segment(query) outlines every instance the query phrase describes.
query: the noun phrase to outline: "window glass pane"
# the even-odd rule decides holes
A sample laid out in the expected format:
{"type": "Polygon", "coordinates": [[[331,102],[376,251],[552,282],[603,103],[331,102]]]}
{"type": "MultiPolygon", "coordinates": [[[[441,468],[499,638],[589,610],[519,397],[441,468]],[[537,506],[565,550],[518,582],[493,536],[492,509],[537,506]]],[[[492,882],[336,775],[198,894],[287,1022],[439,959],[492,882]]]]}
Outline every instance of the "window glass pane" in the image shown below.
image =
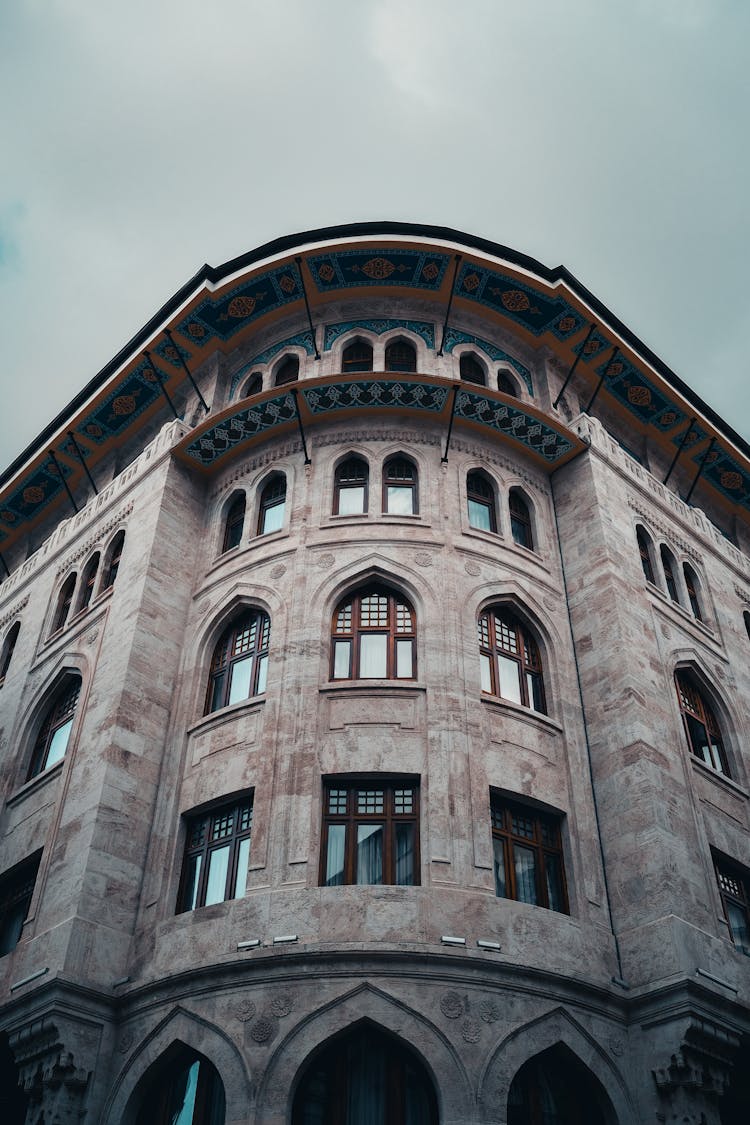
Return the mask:
{"type": "Polygon", "coordinates": [[[257,690],[256,694],[261,694],[266,691],[267,681],[267,674],[268,656],[261,656],[258,661],[257,686],[257,690]]]}
{"type": "Polygon", "coordinates": [[[694,753],[709,765],[713,765],[709,748],[709,739],[707,730],[703,723],[693,716],[686,713],[685,717],[689,731],[691,746],[694,753]]]}
{"type": "Polygon", "coordinates": [[[537,901],[536,878],[536,864],[534,851],[528,848],[514,844],[513,849],[516,885],[516,899],[520,901],[536,905],[537,901]]]}
{"type": "Polygon", "coordinates": [[[386,635],[380,634],[363,634],[360,639],[360,678],[387,678],[387,655],[388,639],[386,635]]]}
{"type": "Polygon", "coordinates": [[[334,662],[333,679],[348,679],[350,676],[350,661],[351,641],[334,641],[334,662]]]}
{"type": "Polygon", "coordinates": [[[500,682],[499,693],[501,697],[521,704],[521,693],[520,688],[519,665],[513,660],[500,654],[497,655],[500,682]]]}
{"type": "Polygon", "coordinates": [[[206,890],[205,905],[210,905],[225,900],[226,893],[227,876],[230,846],[228,845],[221,848],[217,848],[210,852],[207,885],[206,890]]]}
{"type": "Polygon", "coordinates": [[[330,824],[328,830],[326,872],[326,878],[325,882],[327,886],[342,885],[344,881],[344,861],[346,825],[340,824],[330,824]]]}
{"type": "Polygon", "coordinates": [[[413,674],[412,645],[412,640],[396,640],[396,674],[397,678],[412,678],[413,674]]]}
{"type": "Polygon", "coordinates": [[[252,669],[252,657],[247,658],[236,662],[232,667],[230,688],[228,704],[232,704],[247,699],[250,695],[250,685],[252,669]]]}
{"type": "Polygon", "coordinates": [[[494,866],[496,894],[499,897],[508,897],[507,890],[507,884],[505,868],[504,847],[503,841],[497,838],[493,838],[494,866]]]}
{"type": "Polygon", "coordinates": [[[490,509],[488,505],[484,504],[469,498],[468,503],[469,522],[472,527],[488,531],[492,531],[490,509]]]}
{"type": "Polygon", "coordinates": [[[713,768],[719,772],[724,772],[724,768],[720,752],[719,747],[713,739],[711,739],[708,746],[709,761],[713,768]]]}
{"type": "Polygon", "coordinates": [[[383,884],[383,825],[359,824],[357,830],[356,881],[357,885],[368,884],[383,884]]]}
{"type": "Polygon", "coordinates": [[[527,672],[526,675],[528,698],[530,707],[539,712],[546,713],[542,686],[542,679],[539,674],[527,672]]]}
{"type": "Polygon", "coordinates": [[[414,491],[411,487],[391,486],[387,486],[387,512],[393,514],[413,514],[413,503],[414,491]]]}
{"type": "Polygon", "coordinates": [[[174,1098],[169,1108],[171,1116],[169,1125],[193,1125],[200,1063],[197,1059],[190,1067],[185,1076],[181,1075],[174,1089],[174,1098]]]}
{"type": "Polygon", "coordinates": [[[747,914],[739,905],[725,900],[732,935],[735,945],[746,953],[750,953],[750,931],[747,914]]]}
{"type": "Polygon", "coordinates": [[[58,728],[53,735],[50,743],[46,761],[43,768],[48,768],[63,758],[65,754],[73,720],[71,719],[58,728]]]}
{"type": "Polygon", "coordinates": [[[491,668],[490,658],[484,654],[480,654],[481,691],[492,693],[491,668]]]}
{"type": "Polygon", "coordinates": [[[395,846],[396,853],[395,858],[395,885],[408,886],[414,885],[414,849],[415,827],[413,823],[398,824],[398,822],[395,826],[396,831],[395,846]]]}
{"type": "Polygon", "coordinates": [[[564,903],[562,881],[562,870],[559,856],[545,852],[544,862],[548,903],[549,908],[563,913],[565,909],[564,903]]]}
{"type": "Polygon", "coordinates": [[[237,866],[234,889],[234,897],[238,898],[245,897],[248,865],[250,850],[250,839],[241,840],[239,844],[237,866]]]}
{"type": "Polygon", "coordinates": [[[184,894],[184,908],[188,910],[195,910],[197,903],[198,890],[202,865],[202,855],[196,855],[189,858],[188,862],[184,894]]]}
{"type": "Polygon", "coordinates": [[[284,522],[285,502],[283,501],[264,510],[262,534],[273,532],[282,528],[284,522]]]}
{"type": "Polygon", "coordinates": [[[210,710],[212,712],[223,706],[223,698],[225,678],[225,671],[213,678],[213,683],[210,710]]]}
{"type": "Polygon", "coordinates": [[[365,486],[352,487],[340,488],[338,502],[338,512],[345,515],[352,514],[360,514],[364,513],[365,496],[365,486]]]}

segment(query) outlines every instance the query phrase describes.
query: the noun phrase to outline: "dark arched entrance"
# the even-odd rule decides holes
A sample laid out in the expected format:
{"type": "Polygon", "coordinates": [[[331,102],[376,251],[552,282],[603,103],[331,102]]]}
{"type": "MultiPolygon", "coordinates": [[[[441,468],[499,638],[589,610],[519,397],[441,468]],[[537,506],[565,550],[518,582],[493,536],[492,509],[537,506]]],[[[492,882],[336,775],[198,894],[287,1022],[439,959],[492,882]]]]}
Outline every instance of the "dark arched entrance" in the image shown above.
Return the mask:
{"type": "Polygon", "coordinates": [[[216,1069],[205,1057],[185,1047],[169,1052],[152,1066],[141,1084],[143,1092],[138,1102],[136,1125],[225,1125],[225,1098],[223,1085],[216,1069]]]}
{"type": "Polygon", "coordinates": [[[605,1097],[599,1083],[571,1052],[563,1047],[553,1047],[532,1058],[522,1066],[514,1078],[509,1091],[507,1125],[608,1125],[610,1118],[604,1112],[605,1097]]]}
{"type": "Polygon", "coordinates": [[[438,1125],[437,1103],[432,1083],[424,1067],[406,1045],[370,1025],[365,1024],[333,1040],[307,1064],[294,1099],[292,1125],[438,1125]]]}

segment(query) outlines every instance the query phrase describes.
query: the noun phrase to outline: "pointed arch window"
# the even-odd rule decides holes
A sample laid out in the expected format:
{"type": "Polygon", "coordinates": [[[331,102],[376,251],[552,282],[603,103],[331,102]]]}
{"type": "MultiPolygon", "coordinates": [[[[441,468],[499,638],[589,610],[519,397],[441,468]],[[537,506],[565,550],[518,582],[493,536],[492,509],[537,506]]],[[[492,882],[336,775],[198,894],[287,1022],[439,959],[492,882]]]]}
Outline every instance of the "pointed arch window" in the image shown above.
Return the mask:
{"type": "Polygon", "coordinates": [[[373,350],[371,345],[363,340],[356,340],[344,348],[342,355],[342,371],[346,373],[373,371],[373,350]]]}
{"type": "Polygon", "coordinates": [[[80,612],[88,608],[93,597],[99,567],[100,557],[99,551],[91,557],[82,574],[79,598],[78,612],[80,612]]]}
{"type": "Polygon", "coordinates": [[[486,373],[484,365],[481,362],[473,353],[465,353],[461,355],[459,362],[459,371],[461,380],[474,384],[484,386],[486,385],[486,373]]]}
{"type": "Polygon", "coordinates": [[[115,536],[110,546],[108,554],[109,561],[105,566],[105,576],[102,589],[107,589],[114,585],[119,570],[125,539],[125,533],[122,529],[115,536]]]}
{"type": "Polygon", "coordinates": [[[691,753],[717,772],[730,776],[721,730],[713,710],[694,679],[689,672],[679,671],[675,676],[679,706],[681,710],[685,732],[691,753]]]}
{"type": "Polygon", "coordinates": [[[286,500],[286,477],[280,472],[270,477],[261,491],[258,530],[259,535],[267,534],[282,529],[284,524],[286,500]]]}
{"type": "Polygon", "coordinates": [[[529,507],[521,492],[515,488],[510,490],[509,497],[509,506],[512,538],[516,544],[530,550],[534,549],[531,517],[529,507]]]}
{"type": "Polygon", "coordinates": [[[497,532],[495,491],[488,477],[480,470],[476,470],[467,474],[467,492],[468,516],[470,527],[491,532],[497,532]]]}
{"type": "Polygon", "coordinates": [[[417,357],[416,350],[413,345],[404,340],[394,340],[387,345],[385,351],[385,370],[391,372],[401,372],[408,373],[417,371],[417,357]]]}
{"type": "Polygon", "coordinates": [[[244,398],[260,393],[263,388],[263,382],[262,375],[258,372],[254,372],[248,379],[243,389],[241,397],[244,398]]]}
{"type": "Polygon", "coordinates": [[[536,642],[530,632],[512,612],[502,605],[490,608],[479,616],[478,625],[482,691],[517,703],[542,713],[547,713],[540,653],[536,642]]]}
{"type": "Polygon", "coordinates": [[[225,1125],[225,1095],[224,1088],[217,1070],[206,1058],[187,1048],[182,1050],[165,1066],[156,1065],[157,1075],[146,1087],[134,1125],[225,1125]]]}
{"type": "Polygon", "coordinates": [[[333,616],[331,680],[364,679],[414,679],[416,675],[416,618],[413,608],[403,596],[380,586],[371,586],[346,596],[339,604],[333,616]]]}
{"type": "Polygon", "coordinates": [[[226,514],[222,552],[222,554],[241,544],[246,508],[246,499],[244,493],[239,493],[232,501],[226,514]]]}
{"type": "Polygon", "coordinates": [[[507,1125],[605,1125],[605,1121],[615,1121],[608,1098],[597,1080],[566,1048],[556,1045],[527,1061],[514,1077],[508,1093],[507,1114],[507,1125]]]}
{"type": "Polygon", "coordinates": [[[647,582],[656,585],[652,558],[652,544],[650,538],[643,528],[639,526],[637,529],[637,540],[641,563],[644,575],[647,582]]]}
{"type": "Polygon", "coordinates": [[[334,487],[334,514],[344,515],[365,514],[368,509],[368,496],[369,468],[368,464],[363,458],[352,456],[347,458],[338,465],[335,472],[334,487]]]}
{"type": "Polygon", "coordinates": [[[268,655],[270,636],[270,620],[267,614],[261,611],[253,610],[242,614],[222,634],[214,650],[211,665],[205,708],[206,714],[260,694],[266,691],[268,655]]]}
{"type": "Polygon", "coordinates": [[[400,454],[390,458],[385,462],[383,476],[383,509],[386,513],[400,515],[414,515],[418,510],[417,469],[412,460],[400,454]]]}
{"type": "Polygon", "coordinates": [[[675,571],[675,565],[674,557],[666,546],[662,544],[660,550],[660,555],[667,589],[670,599],[679,606],[680,602],[675,571]]]}
{"type": "Polygon", "coordinates": [[[497,385],[499,391],[513,397],[518,397],[518,393],[517,388],[511,376],[505,370],[499,369],[497,376],[497,385]]]}
{"type": "Polygon", "coordinates": [[[68,576],[61,589],[58,597],[58,601],[52,625],[51,634],[54,634],[63,628],[67,621],[75,590],[77,578],[77,574],[75,572],[68,576]]]}
{"type": "Polygon", "coordinates": [[[34,745],[28,777],[32,778],[59,762],[65,756],[80,694],[81,682],[80,676],[68,676],[56,693],[48,708],[34,745]]]}
{"type": "Polygon", "coordinates": [[[690,565],[686,563],[683,566],[683,571],[688,598],[692,613],[695,619],[702,622],[703,618],[698,591],[699,589],[699,583],[696,574],[690,565]]]}
{"type": "Polygon", "coordinates": [[[9,669],[20,630],[20,621],[16,621],[11,627],[6,636],[0,656],[0,687],[2,687],[9,669]]]}
{"type": "Polygon", "coordinates": [[[274,378],[274,386],[279,387],[297,381],[299,377],[299,358],[293,354],[285,358],[277,369],[274,378]]]}

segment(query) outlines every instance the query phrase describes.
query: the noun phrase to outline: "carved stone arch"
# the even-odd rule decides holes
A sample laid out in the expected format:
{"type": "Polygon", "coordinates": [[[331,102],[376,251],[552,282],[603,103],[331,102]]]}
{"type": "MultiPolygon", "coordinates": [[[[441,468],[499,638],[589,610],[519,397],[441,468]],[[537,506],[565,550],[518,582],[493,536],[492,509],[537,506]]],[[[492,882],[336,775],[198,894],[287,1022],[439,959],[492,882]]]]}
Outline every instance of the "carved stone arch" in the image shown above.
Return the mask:
{"type": "Polygon", "coordinates": [[[508,393],[519,400],[528,397],[528,389],[523,382],[514,366],[508,361],[504,360],[494,364],[494,386],[490,389],[496,389],[503,393],[508,393]],[[505,392],[502,385],[506,381],[514,390],[505,392]]]}
{"type": "Polygon", "coordinates": [[[45,678],[44,683],[37,686],[30,697],[25,701],[16,731],[11,742],[19,748],[18,761],[28,767],[35,740],[57,693],[61,690],[67,677],[76,677],[80,679],[81,685],[78,703],[69,742],[70,747],[74,746],[80,727],[81,718],[85,710],[87,692],[90,679],[90,662],[84,654],[75,652],[60,653],[54,665],[45,678]]]}
{"type": "Polygon", "coordinates": [[[496,1045],[483,1066],[478,1085],[478,1100],[482,1125],[506,1125],[508,1093],[514,1077],[525,1063],[550,1048],[562,1046],[587,1070],[600,1088],[606,1125],[637,1125],[636,1111],[620,1071],[610,1056],[590,1033],[562,1007],[558,1007],[512,1031],[496,1045]]]}
{"type": "Polygon", "coordinates": [[[383,352],[381,346],[380,339],[377,334],[363,327],[358,326],[344,334],[335,344],[333,359],[333,371],[345,373],[344,364],[344,354],[346,350],[356,343],[361,342],[372,349],[372,366],[370,370],[377,370],[376,363],[379,354],[382,358],[383,352]]]}
{"type": "Polygon", "coordinates": [[[184,1047],[192,1049],[205,1057],[216,1069],[224,1086],[227,1122],[245,1120],[254,1095],[254,1085],[240,1049],[227,1033],[214,1024],[178,1005],[148,1033],[131,1053],[113,1083],[102,1116],[102,1125],[134,1125],[140,1098],[147,1088],[149,1073],[169,1053],[184,1047]]]}
{"type": "Polygon", "coordinates": [[[546,657],[545,663],[553,663],[556,654],[560,652],[564,639],[554,622],[550,620],[549,608],[542,603],[541,598],[514,579],[508,578],[500,582],[490,579],[476,584],[467,594],[464,605],[474,607],[474,620],[492,604],[504,604],[510,607],[535,636],[546,657]]]}
{"type": "Polygon", "coordinates": [[[381,583],[404,595],[412,604],[417,615],[418,630],[427,610],[427,602],[436,600],[436,592],[433,584],[422,571],[399,560],[399,563],[375,551],[370,555],[338,568],[321,580],[311,596],[311,604],[323,606],[323,621],[329,622],[336,606],[347,593],[370,581],[381,583]]]}
{"type": "Polygon", "coordinates": [[[259,610],[264,612],[270,617],[272,645],[275,631],[282,625],[285,614],[285,603],[276,590],[268,586],[257,584],[250,585],[244,582],[236,582],[224,595],[220,606],[213,609],[209,621],[201,626],[192,649],[192,657],[195,666],[201,668],[206,667],[223,632],[243,610],[259,610]]]}
{"type": "MultiPolygon", "coordinates": [[[[690,646],[673,649],[671,662],[665,662],[665,668],[673,667],[670,687],[679,714],[680,709],[676,694],[676,683],[675,678],[679,672],[687,672],[709,704],[718,721],[731,778],[743,785],[747,779],[743,768],[742,757],[737,751],[742,742],[742,726],[732,708],[731,701],[734,695],[732,682],[717,682],[716,675],[707,670],[698,652],[690,646]]],[[[717,663],[716,668],[719,671],[725,670],[723,664],[717,663]]],[[[730,669],[726,668],[727,677],[731,677],[730,669]]]]}
{"type": "Polygon", "coordinates": [[[383,334],[380,338],[380,344],[382,348],[383,364],[383,370],[397,370],[388,368],[386,360],[388,350],[392,345],[403,343],[413,349],[415,356],[415,370],[418,372],[426,350],[425,342],[418,335],[404,326],[398,326],[383,334]]]}
{"type": "Polygon", "coordinates": [[[456,1049],[436,1025],[399,999],[366,982],[309,1014],[282,1039],[271,1056],[258,1088],[256,1116],[253,1120],[289,1121],[296,1089],[312,1057],[331,1039],[365,1021],[408,1044],[432,1081],[438,1102],[440,1125],[463,1125],[474,1117],[474,1100],[469,1077],[456,1049]]]}

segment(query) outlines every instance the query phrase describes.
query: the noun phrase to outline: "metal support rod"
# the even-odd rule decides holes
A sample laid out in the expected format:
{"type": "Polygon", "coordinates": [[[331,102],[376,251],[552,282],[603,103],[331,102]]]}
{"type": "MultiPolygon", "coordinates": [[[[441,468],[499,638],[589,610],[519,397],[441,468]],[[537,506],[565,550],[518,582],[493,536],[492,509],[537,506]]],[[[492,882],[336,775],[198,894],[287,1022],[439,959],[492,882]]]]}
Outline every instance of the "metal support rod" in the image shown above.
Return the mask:
{"type": "Polygon", "coordinates": [[[295,262],[297,267],[303,294],[306,312],[315,350],[315,359],[319,361],[321,357],[317,345],[315,328],[312,321],[311,312],[302,271],[302,256],[295,256],[295,262]]]}
{"type": "Polygon", "coordinates": [[[176,420],[181,420],[179,416],[172,400],[162,380],[161,374],[154,364],[151,358],[150,352],[147,349],[143,354],[152,370],[161,390],[169,405],[176,420]]]}
{"type": "Polygon", "coordinates": [[[451,287],[443,328],[440,347],[437,353],[438,356],[443,356],[443,352],[451,309],[455,290],[455,286],[459,265],[463,256],[456,253],[453,277],[451,287]]]}
{"type": "Polygon", "coordinates": [[[459,388],[457,383],[453,388],[453,393],[449,423],[445,449],[443,457],[441,459],[441,463],[447,463],[448,459],[448,451],[450,444],[455,412],[457,396],[459,388]]]}
{"type": "Polygon", "coordinates": [[[663,484],[666,485],[678,460],[688,438],[692,431],[692,428],[695,422],[695,416],[693,416],[689,424],[682,437],[676,452],[675,453],[666,475],[663,480],[663,484]]]}
{"type": "Polygon", "coordinates": [[[303,448],[305,465],[311,465],[311,460],[308,454],[304,430],[300,413],[298,399],[298,391],[294,387],[291,391],[294,401],[298,426],[303,448]]]}
{"type": "Polygon", "coordinates": [[[601,376],[598,384],[594,391],[584,412],[586,413],[590,413],[592,406],[600,391],[606,376],[619,351],[618,347],[615,346],[608,362],[601,376]]]}
{"type": "Polygon", "coordinates": [[[79,510],[72,493],[66,481],[54,452],[51,448],[49,454],[51,460],[64,487],[75,513],[77,514],[79,510]]]}
{"type": "Polygon", "coordinates": [[[11,573],[3,556],[0,552],[0,564],[1,562],[7,578],[8,576],[9,578],[11,573]]]}
{"type": "Polygon", "coordinates": [[[583,354],[595,327],[595,323],[593,321],[588,332],[579,352],[578,352],[572,365],[566,377],[562,387],[552,405],[553,409],[557,409],[559,402],[570,382],[580,359],[583,354]]]}
{"type": "Polygon", "coordinates": [[[712,437],[710,442],[702,457],[697,471],[688,493],[685,499],[685,503],[689,504],[694,490],[709,455],[713,448],[716,439],[712,437]]]}
{"type": "Polygon", "coordinates": [[[165,327],[164,332],[177,355],[182,367],[198,397],[206,413],[210,413],[210,409],[193,377],[190,372],[180,350],[179,346],[175,344],[170,330],[165,327]]]}
{"type": "Polygon", "coordinates": [[[98,490],[92,475],[87,466],[84,459],[83,454],[78,444],[72,431],[68,431],[68,435],[79,460],[93,489],[95,495],[98,495],[98,490]]]}

